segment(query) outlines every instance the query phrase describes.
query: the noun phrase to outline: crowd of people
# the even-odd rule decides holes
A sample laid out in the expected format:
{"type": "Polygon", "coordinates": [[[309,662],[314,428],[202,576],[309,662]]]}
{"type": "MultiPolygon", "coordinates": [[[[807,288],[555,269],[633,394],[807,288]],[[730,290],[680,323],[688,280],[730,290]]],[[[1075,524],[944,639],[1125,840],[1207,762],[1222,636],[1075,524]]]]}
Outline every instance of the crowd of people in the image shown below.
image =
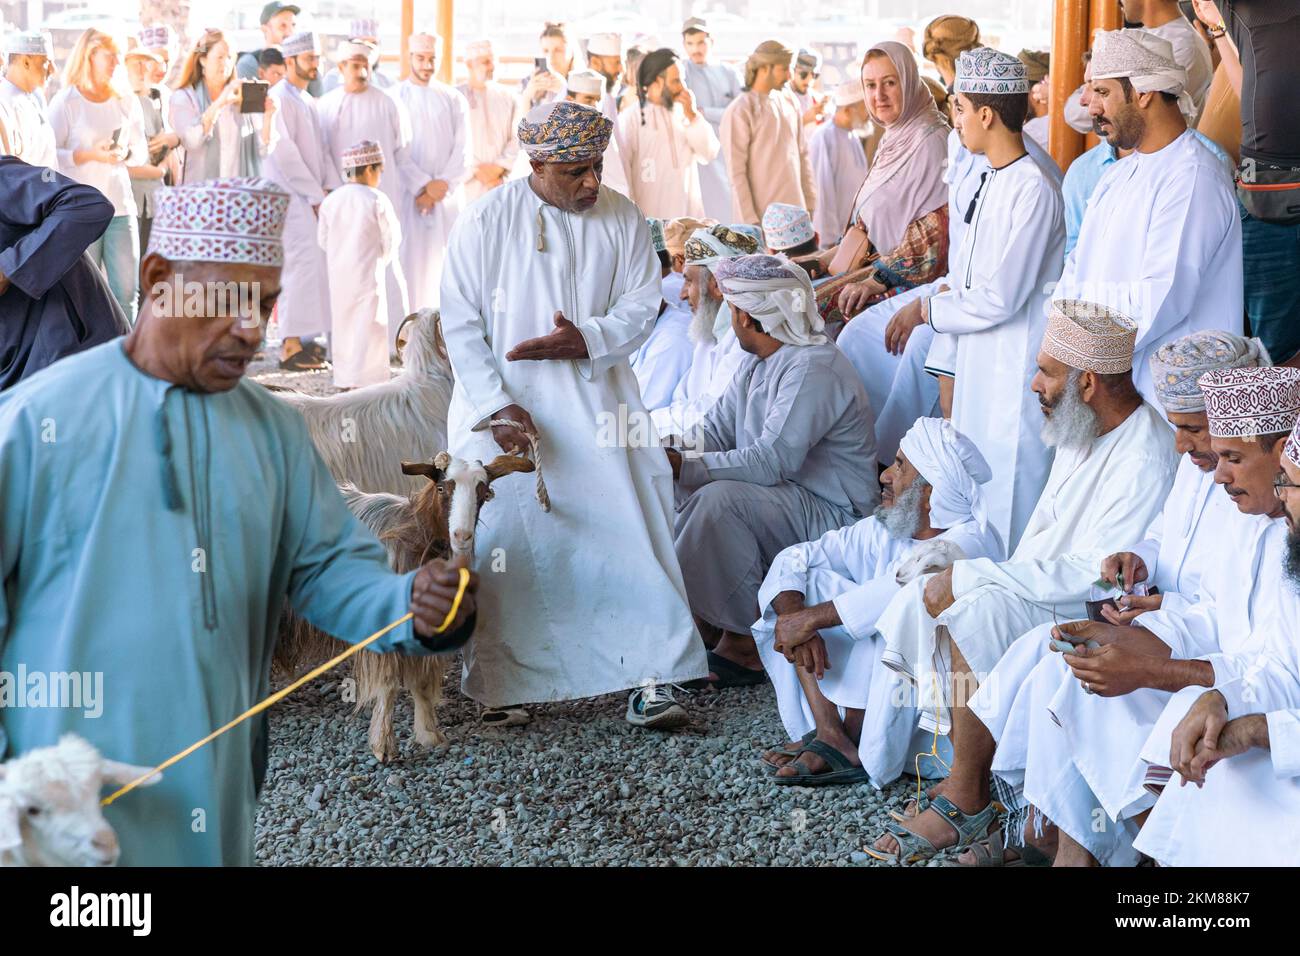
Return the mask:
{"type": "MultiPolygon", "coordinates": [[[[563,24],[544,25],[536,69],[514,89],[495,82],[491,41],[465,46],[466,84],[441,84],[442,39],[416,32],[400,83],[377,70],[377,24],[359,20],[325,71],[319,37],[294,28],[298,8],[273,1],[262,11],[266,49],[235,52],[218,30],[205,30],[174,69],[168,31],[147,26],[124,52],[132,93],[117,91],[117,41],[92,29],[80,38],[46,107],[51,51],[39,32],[6,37],[1,130],[0,335],[0,416],[0,663],[114,669],[122,647],[94,639],[96,628],[136,629],[140,655],[170,641],[169,666],[238,710],[255,700],[282,601],[330,632],[367,634],[410,606],[417,618],[375,649],[425,654],[437,620],[465,634],[463,687],[490,726],[527,724],[530,704],[630,690],[625,719],[638,728],[670,730],[690,721],[684,689],[771,685],[786,733],[755,764],[777,786],[888,785],[904,774],[948,770],[866,846],[875,858],[916,864],[953,847],[957,863],[976,866],[1294,863],[1300,792],[1300,478],[1300,127],[1286,111],[1300,16],[1283,0],[1196,0],[1194,23],[1170,0],[1121,0],[1126,27],[1093,35],[1081,87],[1062,105],[1047,101],[1048,56],[984,46],[977,23],[953,14],[927,24],[920,55],[896,38],[870,43],[842,85],[820,90],[820,54],[765,40],[735,70],[715,60],[708,20],[685,20],[679,49],[603,33],[572,43],[563,24]],[[348,514],[300,425],[241,377],[263,337],[261,324],[160,322],[155,287],[180,268],[215,279],[256,279],[271,292],[285,370],[331,369],[339,389],[386,383],[399,322],[414,307],[437,308],[454,379],[447,429],[451,454],[472,462],[544,448],[552,511],[537,509],[528,483],[501,483],[476,553],[511,557],[453,604],[455,570],[436,560],[405,576],[388,573],[379,547],[348,514]],[[86,380],[100,382],[93,421],[67,453],[37,453],[43,421],[80,408],[86,380]],[[216,553],[224,590],[188,583],[169,551],[193,538],[216,553]],[[180,602],[142,630],[128,577],[172,582],[180,602]],[[1055,119],[1100,140],[1063,172],[1045,149],[1055,119]],[[240,632],[241,668],[202,673],[212,632],[240,632]],[[1207,126],[1217,88],[1240,102],[1234,137],[1207,126]],[[615,413],[645,420],[645,440],[604,440],[601,419],[615,413]],[[72,460],[111,461],[65,502],[72,460]],[[212,514],[241,514],[234,542],[213,539],[212,514]],[[268,84],[262,110],[240,109],[254,78],[268,84]],[[242,517],[241,500],[266,504],[267,515],[242,517]]],[[[250,736],[117,814],[142,860],[248,862],[251,853],[250,736]],[[155,839],[171,785],[185,802],[219,789],[225,829],[192,852],[180,838],[155,839]]],[[[0,711],[0,742],[19,752],[57,735],[62,717],[0,711]]]]}

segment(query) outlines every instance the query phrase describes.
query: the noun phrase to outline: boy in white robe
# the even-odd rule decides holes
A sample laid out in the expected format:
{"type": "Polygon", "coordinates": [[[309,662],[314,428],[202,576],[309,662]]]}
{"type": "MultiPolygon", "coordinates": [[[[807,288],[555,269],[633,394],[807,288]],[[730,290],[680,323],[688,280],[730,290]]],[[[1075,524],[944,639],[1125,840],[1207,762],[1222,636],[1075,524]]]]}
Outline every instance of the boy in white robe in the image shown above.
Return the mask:
{"type": "Polygon", "coordinates": [[[401,225],[388,197],[379,188],[384,165],[384,153],[377,143],[363,140],[344,153],[343,168],[349,182],[326,197],[319,210],[318,243],[325,250],[329,280],[333,377],[335,387],[350,389],[389,381],[389,312],[385,274],[401,243],[401,225]]]}
{"type": "Polygon", "coordinates": [[[1013,551],[1046,482],[1051,456],[1037,434],[1042,421],[1036,397],[1030,390],[1049,291],[1061,273],[1065,235],[1061,190],[1029,157],[1021,129],[1029,93],[1023,62],[986,47],[963,53],[957,61],[954,116],[965,148],[989,161],[960,248],[953,252],[948,289],[913,301],[895,315],[885,333],[886,348],[898,354],[915,328],[924,323],[938,334],[955,336],[957,350],[951,420],[982,449],[995,471],[987,497],[991,522],[1013,551]]]}
{"type": "Polygon", "coordinates": [[[924,860],[945,846],[965,845],[983,836],[994,819],[986,765],[993,745],[979,734],[979,723],[965,705],[971,687],[982,683],[1014,640],[1037,624],[1084,617],[1084,603],[1109,540],[1136,540],[1155,518],[1172,482],[1177,460],[1170,430],[1160,415],[1140,398],[1133,385],[1131,366],[1136,327],[1125,317],[1090,302],[1056,301],[1038,355],[1039,372],[1032,384],[1046,415],[1043,442],[1058,449],[1047,484],[1016,551],[1002,564],[985,559],[959,561],[946,571],[914,581],[894,598],[876,625],[887,643],[882,660],[918,687],[924,729],[951,732],[955,759],[945,787],[917,817],[890,827],[870,851],[886,859],[924,860]],[[1134,494],[1133,482],[1140,474],[1143,488],[1134,494]]]}
{"type": "Polygon", "coordinates": [[[1111,165],[1102,176],[1086,208],[1077,243],[1067,259],[1056,294],[1096,301],[1134,318],[1139,328],[1135,357],[1136,384],[1146,399],[1155,401],[1146,358],[1161,345],[1197,330],[1220,329],[1241,335],[1243,326],[1243,247],[1239,209],[1227,169],[1188,128],[1178,100],[1184,93],[1186,72],[1175,63],[1170,42],[1142,29],[1097,33],[1092,61],[1093,93],[1088,110],[1112,147],[1135,151],[1111,165]]]}
{"type": "Polygon", "coordinates": [[[902,769],[902,758],[887,768],[871,760],[873,754],[888,750],[903,751],[912,737],[916,715],[894,698],[889,672],[878,666],[882,644],[875,632],[875,619],[899,588],[907,566],[935,571],[958,557],[1004,557],[1002,545],[984,516],[983,491],[992,474],[976,446],[943,419],[919,419],[906,436],[892,466],[881,476],[882,502],[871,516],[812,541],[786,548],[775,559],[758,593],[761,615],[751,630],[765,669],[773,684],[782,721],[791,739],[787,744],[764,755],[764,763],[777,769],[774,780],[781,785],[816,785],[870,780],[878,787],[890,783],[902,769]],[[896,727],[902,732],[892,734],[896,746],[888,747],[879,739],[896,727]],[[868,711],[872,737],[860,735],[868,711]]]}
{"type": "Polygon", "coordinates": [[[1263,615],[1254,605],[1272,600],[1275,557],[1268,556],[1280,546],[1280,526],[1268,513],[1279,509],[1272,492],[1273,460],[1250,441],[1245,445],[1213,436],[1224,430],[1221,416],[1205,411],[1206,399],[1196,382],[1209,373],[1236,368],[1253,371],[1263,356],[1259,344],[1220,333],[1198,333],[1160,350],[1152,367],[1180,447],[1188,450],[1161,520],[1140,546],[1109,556],[1101,565],[1100,579],[1127,592],[1140,582],[1159,588],[1152,596],[1122,595],[1117,609],[1103,609],[1104,622],[1064,624],[1059,630],[1068,643],[1118,640],[1137,649],[1145,639],[1155,653],[1142,677],[1136,690],[1102,683],[1086,687],[1070,673],[1073,666],[1114,669],[1109,657],[1091,664],[1092,646],[1061,657],[1050,624],[1029,631],[1012,646],[969,705],[999,746],[992,762],[1001,802],[1014,812],[1004,828],[1008,845],[1022,841],[1023,808],[1029,803],[1061,829],[1062,860],[1079,859],[1079,849],[1111,866],[1132,861],[1133,824],[1153,803],[1134,770],[1144,741],[1177,685],[1162,658],[1185,658],[1212,646],[1241,647],[1263,615]],[[1190,622],[1209,621],[1213,634],[1190,622]],[[1106,827],[1095,826],[1102,813],[1111,821],[1106,827]],[[1193,629],[1207,634],[1195,640],[1186,637],[1193,629]],[[1232,495],[1213,488],[1215,482],[1233,490],[1232,495]],[[1243,453],[1255,462],[1243,470],[1243,453]],[[1221,451],[1233,459],[1219,465],[1221,451]]]}
{"type": "Polygon", "coordinates": [[[461,185],[469,173],[470,159],[468,103],[456,89],[437,80],[434,75],[441,52],[442,38],[426,33],[416,33],[410,37],[410,73],[390,94],[402,103],[411,121],[410,160],[427,182],[412,200],[399,207],[403,239],[401,250],[402,270],[407,283],[410,309],[438,307],[439,287],[447,238],[462,205],[461,185]]]}
{"type": "Polygon", "coordinates": [[[750,629],[758,613],[757,594],[768,565],[784,547],[820,536],[870,513],[879,500],[870,411],[863,388],[849,364],[824,334],[808,274],[783,256],[752,255],[717,263],[717,283],[731,308],[733,330],[746,354],[731,384],[679,449],[667,449],[679,490],[675,545],[685,576],[691,608],[698,621],[723,633],[708,657],[717,687],[741,686],[765,680],[750,629]]]}
{"type": "Polygon", "coordinates": [[[495,490],[494,519],[480,526],[475,550],[484,563],[499,558],[498,585],[480,611],[492,624],[466,653],[462,687],[500,723],[517,722],[521,704],[596,696],[632,688],[625,717],[637,728],[679,728],[690,718],[665,686],[705,677],[707,668],[673,547],[671,469],[657,441],[620,440],[608,426],[621,415],[645,414],[627,359],[648,335],[660,297],[660,278],[644,219],[630,200],[600,185],[600,164],[613,124],[596,110],[565,101],[548,101],[534,108],[519,124],[519,140],[529,156],[532,174],[491,191],[463,211],[452,232],[442,284],[442,324],[455,379],[448,424],[450,450],[458,456],[488,460],[501,448],[528,449],[536,435],[551,509],[543,512],[529,487],[495,490]]]}

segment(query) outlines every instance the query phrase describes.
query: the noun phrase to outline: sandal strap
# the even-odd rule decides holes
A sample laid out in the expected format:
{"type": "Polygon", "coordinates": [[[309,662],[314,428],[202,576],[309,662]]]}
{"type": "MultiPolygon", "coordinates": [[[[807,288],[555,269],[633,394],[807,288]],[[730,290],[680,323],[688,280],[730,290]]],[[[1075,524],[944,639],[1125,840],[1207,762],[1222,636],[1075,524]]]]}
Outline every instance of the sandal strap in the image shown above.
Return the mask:
{"type": "Polygon", "coordinates": [[[828,764],[829,770],[824,772],[852,769],[856,766],[836,748],[819,740],[813,739],[803,746],[797,754],[811,753],[819,757],[828,764]]]}
{"type": "Polygon", "coordinates": [[[910,830],[897,823],[888,823],[885,827],[886,833],[893,836],[899,847],[896,859],[898,863],[910,862],[915,858],[928,859],[940,852],[940,848],[936,847],[929,839],[920,834],[910,830]]]}
{"type": "Polygon", "coordinates": [[[996,818],[997,814],[992,802],[981,810],[973,814],[966,814],[943,795],[936,795],[931,799],[929,809],[937,813],[955,832],[957,836],[956,848],[962,848],[986,836],[990,826],[996,818]]]}

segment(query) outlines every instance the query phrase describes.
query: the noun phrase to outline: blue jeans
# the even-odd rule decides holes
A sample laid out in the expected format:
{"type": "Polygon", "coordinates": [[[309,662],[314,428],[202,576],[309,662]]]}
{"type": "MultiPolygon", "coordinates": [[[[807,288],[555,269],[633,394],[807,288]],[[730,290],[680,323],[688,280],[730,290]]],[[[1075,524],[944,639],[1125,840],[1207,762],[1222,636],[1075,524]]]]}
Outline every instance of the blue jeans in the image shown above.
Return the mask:
{"type": "Polygon", "coordinates": [[[1242,218],[1245,303],[1251,334],[1261,339],[1275,363],[1285,362],[1300,351],[1300,225],[1282,225],[1261,221],[1249,215],[1243,206],[1239,209],[1242,218]]]}
{"type": "Polygon", "coordinates": [[[137,314],[137,295],[140,254],[138,227],[135,215],[114,216],[104,234],[87,248],[90,257],[104,272],[111,292],[133,327],[137,314]]]}

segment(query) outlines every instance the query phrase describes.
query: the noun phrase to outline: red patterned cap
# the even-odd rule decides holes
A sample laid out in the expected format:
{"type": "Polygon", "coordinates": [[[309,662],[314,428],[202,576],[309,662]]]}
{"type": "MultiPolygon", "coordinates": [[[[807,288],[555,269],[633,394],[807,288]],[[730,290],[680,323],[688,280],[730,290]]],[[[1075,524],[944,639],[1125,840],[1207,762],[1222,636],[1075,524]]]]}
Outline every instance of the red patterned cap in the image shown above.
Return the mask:
{"type": "Polygon", "coordinates": [[[275,183],[263,178],[230,178],[160,189],[155,196],[155,210],[148,251],[172,261],[243,263],[278,267],[283,264],[282,234],[290,196],[275,183]]]}
{"type": "Polygon", "coordinates": [[[1285,367],[1242,367],[1208,372],[1198,380],[1204,396],[1211,437],[1222,438],[1244,438],[1292,431],[1300,412],[1300,369],[1285,367]]]}

